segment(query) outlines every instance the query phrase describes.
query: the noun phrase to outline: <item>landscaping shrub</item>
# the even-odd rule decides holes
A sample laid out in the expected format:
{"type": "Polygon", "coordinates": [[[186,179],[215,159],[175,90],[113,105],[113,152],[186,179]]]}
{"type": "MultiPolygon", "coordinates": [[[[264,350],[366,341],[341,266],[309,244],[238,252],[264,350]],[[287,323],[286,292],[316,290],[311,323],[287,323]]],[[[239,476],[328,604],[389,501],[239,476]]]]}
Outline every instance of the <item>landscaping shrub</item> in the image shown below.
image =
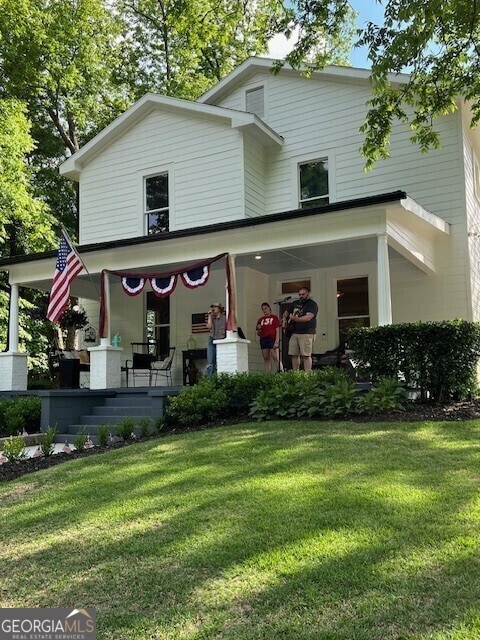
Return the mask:
{"type": "Polygon", "coordinates": [[[376,413],[382,411],[396,410],[403,409],[403,402],[406,397],[406,393],[405,389],[396,378],[381,378],[378,384],[374,385],[369,392],[359,398],[359,408],[362,412],[371,413],[376,413]]]}
{"type": "Polygon", "coordinates": [[[140,432],[140,437],[145,438],[149,436],[150,434],[152,422],[152,418],[148,416],[143,416],[145,417],[140,418],[139,422],[140,432]]]}
{"type": "Polygon", "coordinates": [[[168,397],[164,420],[160,422],[162,430],[176,426],[192,428],[233,415],[242,415],[249,402],[249,415],[258,420],[338,417],[370,410],[370,405],[374,411],[390,408],[400,408],[406,393],[396,380],[382,380],[366,402],[360,394],[354,381],[341,369],[329,367],[324,369],[307,373],[290,371],[280,375],[267,375],[263,373],[229,375],[225,374],[202,380],[198,385],[184,388],[177,397],[168,397]]]}
{"type": "Polygon", "coordinates": [[[269,388],[278,376],[255,373],[222,374],[215,375],[210,378],[203,379],[196,385],[192,387],[185,387],[178,396],[168,398],[162,429],[178,425],[192,428],[223,417],[247,415],[251,404],[261,389],[269,388]]]}
{"type": "Polygon", "coordinates": [[[116,425],[115,431],[116,435],[123,439],[125,441],[132,440],[132,433],[134,432],[135,424],[135,420],[130,417],[126,417],[116,425]]]}
{"type": "Polygon", "coordinates": [[[83,427],[76,435],[73,441],[74,446],[76,450],[80,452],[84,450],[89,437],[85,429],[83,427]]]}
{"type": "Polygon", "coordinates": [[[226,393],[221,389],[215,387],[216,381],[212,379],[205,379],[200,381],[197,385],[183,388],[179,395],[170,398],[165,410],[167,419],[168,425],[177,424],[186,427],[196,427],[213,420],[216,420],[227,414],[229,401],[226,393]]]}
{"type": "Polygon", "coordinates": [[[23,439],[20,435],[15,437],[11,436],[3,442],[3,453],[6,458],[10,461],[16,461],[24,459],[26,456],[26,452],[23,439]]]}
{"type": "Polygon", "coordinates": [[[43,455],[48,457],[53,454],[54,448],[55,438],[57,434],[56,428],[52,427],[48,427],[46,431],[44,432],[42,441],[40,445],[40,449],[43,455]]]}
{"type": "Polygon", "coordinates": [[[265,420],[277,418],[289,419],[307,417],[324,417],[338,415],[344,415],[350,412],[356,412],[358,401],[356,385],[339,369],[330,367],[325,369],[308,373],[291,371],[279,376],[275,376],[274,383],[270,388],[260,391],[251,405],[250,415],[257,420],[265,420]]]}
{"type": "Polygon", "coordinates": [[[103,424],[99,426],[98,431],[98,437],[99,445],[103,447],[106,447],[109,441],[110,436],[110,432],[111,426],[108,424],[103,424]]]}
{"type": "Polygon", "coordinates": [[[210,383],[214,389],[218,389],[224,392],[229,400],[227,409],[228,415],[239,415],[243,414],[247,415],[251,404],[261,389],[268,388],[274,383],[273,376],[268,376],[263,373],[256,372],[250,373],[226,374],[225,373],[210,377],[210,383]]]}
{"type": "Polygon", "coordinates": [[[40,431],[41,407],[41,399],[37,396],[17,396],[9,399],[4,399],[0,401],[0,436],[3,437],[22,433],[24,430],[29,433],[35,433],[40,431]]]}
{"type": "Polygon", "coordinates": [[[428,398],[439,403],[451,400],[461,400],[470,398],[477,393],[477,365],[480,354],[480,324],[457,319],[453,321],[399,324],[368,328],[357,328],[350,330],[349,345],[352,349],[360,371],[369,375],[374,382],[383,377],[394,377],[404,382],[406,386],[413,386],[419,389],[423,400],[428,398]]]}

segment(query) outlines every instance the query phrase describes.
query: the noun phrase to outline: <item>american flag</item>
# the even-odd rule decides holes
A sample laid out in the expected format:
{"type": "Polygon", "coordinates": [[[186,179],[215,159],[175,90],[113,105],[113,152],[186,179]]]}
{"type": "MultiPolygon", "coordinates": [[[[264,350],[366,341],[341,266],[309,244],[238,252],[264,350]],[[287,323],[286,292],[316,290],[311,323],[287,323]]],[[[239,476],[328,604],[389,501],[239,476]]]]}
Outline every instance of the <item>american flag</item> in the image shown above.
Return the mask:
{"type": "Polygon", "coordinates": [[[197,313],[192,315],[192,324],[191,329],[192,333],[202,333],[209,332],[207,325],[207,313],[197,313]]]}
{"type": "Polygon", "coordinates": [[[50,296],[46,319],[57,323],[67,305],[70,295],[70,286],[77,275],[81,272],[84,267],[83,263],[71,243],[66,232],[62,229],[60,240],[55,271],[50,296]]]}

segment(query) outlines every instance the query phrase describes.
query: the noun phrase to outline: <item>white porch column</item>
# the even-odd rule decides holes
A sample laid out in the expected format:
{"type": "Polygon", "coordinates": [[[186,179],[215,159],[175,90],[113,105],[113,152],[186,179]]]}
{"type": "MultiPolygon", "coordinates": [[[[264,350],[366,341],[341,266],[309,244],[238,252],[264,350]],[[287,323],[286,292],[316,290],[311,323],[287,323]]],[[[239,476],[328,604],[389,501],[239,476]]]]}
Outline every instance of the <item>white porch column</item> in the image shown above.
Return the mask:
{"type": "Polygon", "coordinates": [[[227,335],[227,338],[220,340],[215,340],[213,344],[216,344],[217,350],[216,354],[217,358],[217,373],[239,373],[248,371],[248,350],[249,340],[239,338],[236,332],[228,332],[232,335],[227,335]]]}
{"type": "Polygon", "coordinates": [[[4,391],[17,390],[23,391],[27,389],[27,382],[28,374],[27,359],[28,357],[26,353],[19,352],[19,292],[17,284],[11,284],[10,297],[9,320],[9,338],[8,351],[0,354],[0,390],[4,391]]]}
{"type": "Polygon", "coordinates": [[[221,340],[215,340],[216,347],[217,373],[227,373],[231,374],[244,372],[248,372],[248,350],[249,340],[239,338],[237,330],[237,313],[236,309],[237,297],[236,284],[235,261],[235,255],[230,255],[227,259],[230,264],[226,266],[230,271],[230,294],[227,277],[226,296],[226,308],[232,315],[233,330],[227,330],[225,339],[221,340]]]}
{"type": "Polygon", "coordinates": [[[377,280],[378,298],[377,302],[378,306],[378,322],[379,326],[392,324],[391,295],[390,276],[389,263],[387,233],[377,235],[377,280]]]}
{"type": "Polygon", "coordinates": [[[100,346],[89,348],[90,358],[90,389],[98,389],[121,388],[121,356],[123,352],[123,348],[111,346],[106,338],[102,338],[100,346]]]}

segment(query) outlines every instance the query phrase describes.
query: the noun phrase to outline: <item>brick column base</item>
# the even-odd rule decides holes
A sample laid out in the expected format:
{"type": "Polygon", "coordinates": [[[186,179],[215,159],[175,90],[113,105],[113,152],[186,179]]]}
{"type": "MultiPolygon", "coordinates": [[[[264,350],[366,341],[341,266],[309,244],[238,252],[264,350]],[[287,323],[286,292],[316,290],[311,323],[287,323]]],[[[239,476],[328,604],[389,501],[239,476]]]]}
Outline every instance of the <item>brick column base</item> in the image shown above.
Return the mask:
{"type": "Polygon", "coordinates": [[[90,389],[98,389],[121,388],[121,356],[123,349],[119,347],[115,347],[108,345],[101,345],[97,347],[92,347],[88,349],[90,356],[90,389]]]}
{"type": "Polygon", "coordinates": [[[18,352],[5,352],[0,354],[0,391],[22,391],[27,390],[28,369],[27,364],[27,354],[18,352]]]}
{"type": "Polygon", "coordinates": [[[217,347],[217,373],[239,373],[248,371],[248,350],[249,340],[239,338],[235,335],[226,337],[226,339],[213,341],[217,347]]]}

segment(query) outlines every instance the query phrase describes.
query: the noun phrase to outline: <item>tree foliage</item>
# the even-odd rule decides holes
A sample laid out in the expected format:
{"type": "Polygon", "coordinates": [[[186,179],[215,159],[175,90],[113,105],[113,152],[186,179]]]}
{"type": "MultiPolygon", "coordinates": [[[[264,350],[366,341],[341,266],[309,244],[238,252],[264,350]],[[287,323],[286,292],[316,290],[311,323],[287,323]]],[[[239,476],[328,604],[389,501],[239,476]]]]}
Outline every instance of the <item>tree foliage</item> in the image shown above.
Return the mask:
{"type": "Polygon", "coordinates": [[[126,65],[125,69],[135,72],[134,82],[137,94],[141,95],[147,90],[154,90],[163,94],[189,99],[197,97],[248,57],[266,52],[273,25],[285,15],[285,9],[275,0],[188,0],[118,0],[117,8],[126,25],[125,49],[129,52],[130,65],[126,65]]]}
{"type": "MultiPolygon", "coordinates": [[[[363,153],[367,161],[367,168],[371,168],[377,160],[388,157],[388,148],[393,124],[400,121],[411,129],[411,140],[424,151],[440,146],[439,132],[435,129],[435,118],[452,113],[457,109],[459,96],[470,102],[473,114],[472,127],[480,120],[480,6],[476,0],[369,0],[384,6],[384,23],[380,25],[368,23],[363,31],[358,32],[357,45],[366,45],[371,63],[371,74],[373,95],[362,131],[365,135],[363,153]],[[409,77],[398,82],[398,73],[409,71],[409,77]]],[[[293,16],[289,30],[299,25],[301,37],[293,52],[287,56],[287,62],[297,67],[304,62],[312,62],[311,68],[321,68],[333,60],[320,57],[309,57],[310,45],[316,34],[329,29],[338,34],[347,17],[348,2],[341,0],[297,0],[293,5],[293,16]]]]}
{"type": "MultiPolygon", "coordinates": [[[[33,196],[31,187],[32,171],[25,161],[25,157],[33,148],[33,141],[30,134],[30,126],[26,116],[26,107],[19,100],[0,100],[0,181],[0,256],[5,257],[50,249],[54,244],[54,234],[52,230],[54,220],[45,204],[33,196]]],[[[45,349],[45,342],[35,329],[32,311],[40,294],[32,291],[25,291],[21,303],[20,334],[23,340],[28,343],[34,356],[45,349]]],[[[0,275],[0,344],[5,345],[8,318],[9,290],[7,275],[3,271],[0,275]]]]}
{"type": "Polygon", "coordinates": [[[2,257],[44,250],[52,246],[53,237],[51,229],[53,220],[44,204],[32,196],[30,183],[32,172],[25,162],[25,155],[33,149],[33,141],[30,135],[30,126],[26,116],[26,107],[16,100],[0,100],[0,147],[2,151],[0,155],[0,250],[2,257]]]}
{"type": "Polygon", "coordinates": [[[30,116],[37,126],[52,124],[69,153],[74,153],[90,133],[118,113],[118,96],[111,81],[112,71],[117,67],[120,30],[120,23],[104,6],[102,0],[3,0],[0,16],[0,38],[1,74],[4,90],[28,103],[30,116]]]}

